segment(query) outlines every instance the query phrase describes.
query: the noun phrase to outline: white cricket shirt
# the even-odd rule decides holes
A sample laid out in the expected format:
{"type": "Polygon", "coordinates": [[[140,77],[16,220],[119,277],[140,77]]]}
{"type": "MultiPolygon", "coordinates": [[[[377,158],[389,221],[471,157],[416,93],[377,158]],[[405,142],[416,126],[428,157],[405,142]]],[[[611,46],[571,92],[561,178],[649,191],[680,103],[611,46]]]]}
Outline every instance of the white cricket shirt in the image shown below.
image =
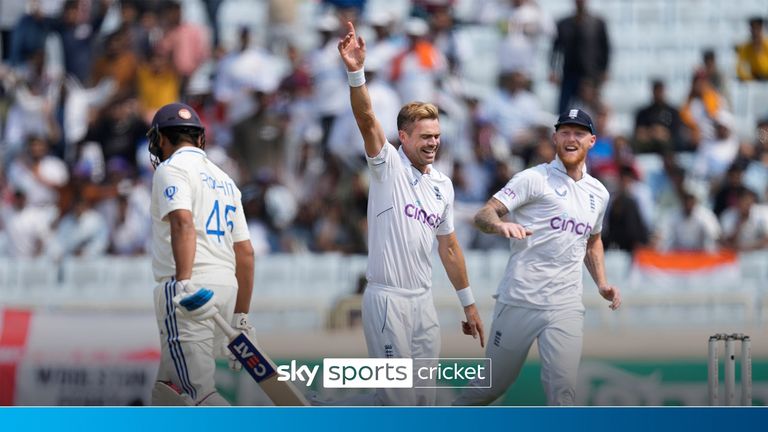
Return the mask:
{"type": "Polygon", "coordinates": [[[505,273],[497,289],[498,301],[512,305],[543,309],[556,309],[581,304],[582,288],[582,266],[589,236],[600,233],[609,195],[604,186],[584,170],[582,180],[575,181],[567,175],[562,162],[557,158],[552,162],[527,169],[514,176],[494,197],[509,209],[511,220],[531,230],[533,234],[523,240],[510,239],[511,252],[505,273]]]}
{"type": "Polygon", "coordinates": [[[175,275],[175,264],[171,247],[170,224],[166,216],[172,211],[182,209],[190,210],[193,215],[196,234],[196,250],[193,267],[192,277],[197,284],[208,283],[222,285],[236,285],[233,243],[249,239],[249,233],[241,203],[241,193],[229,176],[211,162],[202,149],[187,146],[179,149],[168,159],[158,166],[153,177],[151,206],[153,271],[156,282],[175,275]]]}
{"type": "Polygon", "coordinates": [[[367,158],[371,173],[367,213],[369,226],[369,247],[367,277],[369,284],[381,285],[407,293],[420,294],[425,292],[431,287],[432,269],[432,248],[436,235],[446,235],[454,232],[453,209],[454,190],[450,179],[430,165],[428,173],[423,174],[413,166],[401,149],[397,150],[387,141],[379,154],[372,158],[367,158]]]}

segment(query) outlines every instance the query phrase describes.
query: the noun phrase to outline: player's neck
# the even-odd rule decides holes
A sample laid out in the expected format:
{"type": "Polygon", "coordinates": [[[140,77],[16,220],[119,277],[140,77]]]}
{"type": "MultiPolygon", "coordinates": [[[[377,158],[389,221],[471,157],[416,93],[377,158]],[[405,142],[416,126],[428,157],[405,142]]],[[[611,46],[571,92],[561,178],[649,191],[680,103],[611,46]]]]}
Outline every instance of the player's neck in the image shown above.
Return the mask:
{"type": "Polygon", "coordinates": [[[584,167],[585,161],[581,161],[576,163],[567,164],[563,162],[563,166],[567,175],[573,179],[574,181],[578,181],[582,179],[584,174],[584,167]]]}

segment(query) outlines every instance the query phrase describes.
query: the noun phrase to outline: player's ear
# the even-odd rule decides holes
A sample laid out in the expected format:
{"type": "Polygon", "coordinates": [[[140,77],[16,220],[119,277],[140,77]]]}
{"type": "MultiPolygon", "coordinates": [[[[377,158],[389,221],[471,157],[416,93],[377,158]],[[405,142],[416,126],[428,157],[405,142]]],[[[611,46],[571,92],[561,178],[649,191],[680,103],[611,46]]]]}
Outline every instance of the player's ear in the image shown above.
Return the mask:
{"type": "Polygon", "coordinates": [[[596,135],[592,134],[591,137],[589,145],[589,149],[590,149],[595,145],[596,141],[596,135]]]}
{"type": "Polygon", "coordinates": [[[401,144],[402,145],[407,139],[409,135],[405,130],[400,129],[399,131],[398,129],[398,138],[401,144]]]}

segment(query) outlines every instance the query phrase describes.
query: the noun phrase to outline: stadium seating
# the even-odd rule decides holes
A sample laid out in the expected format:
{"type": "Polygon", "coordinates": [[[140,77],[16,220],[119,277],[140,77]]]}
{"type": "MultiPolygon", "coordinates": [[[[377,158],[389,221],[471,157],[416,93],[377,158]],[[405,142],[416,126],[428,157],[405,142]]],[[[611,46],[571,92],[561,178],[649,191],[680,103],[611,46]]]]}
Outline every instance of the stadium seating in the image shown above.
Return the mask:
{"type": "MultiPolygon", "coordinates": [[[[621,313],[610,313],[585,268],[583,273],[584,295],[588,325],[612,325],[624,327],[729,323],[755,324],[768,320],[768,252],[762,251],[743,254],[739,257],[739,277],[729,282],[677,286],[637,284],[631,276],[632,256],[619,251],[606,251],[606,270],[609,281],[622,289],[625,303],[621,313]]],[[[151,310],[153,283],[150,257],[104,257],[96,259],[69,258],[60,263],[44,260],[0,259],[0,305],[28,305],[42,307],[98,307],[105,310],[130,308],[151,310]]],[[[305,329],[326,327],[335,304],[355,294],[359,277],[364,275],[367,256],[346,256],[335,254],[279,254],[259,257],[257,261],[252,306],[252,317],[261,328],[305,329]]],[[[492,297],[503,274],[508,258],[506,250],[478,251],[468,250],[465,255],[471,282],[482,315],[489,318],[494,302],[492,297]]],[[[464,316],[449,281],[436,254],[433,260],[433,294],[442,323],[452,322],[464,316]]]]}

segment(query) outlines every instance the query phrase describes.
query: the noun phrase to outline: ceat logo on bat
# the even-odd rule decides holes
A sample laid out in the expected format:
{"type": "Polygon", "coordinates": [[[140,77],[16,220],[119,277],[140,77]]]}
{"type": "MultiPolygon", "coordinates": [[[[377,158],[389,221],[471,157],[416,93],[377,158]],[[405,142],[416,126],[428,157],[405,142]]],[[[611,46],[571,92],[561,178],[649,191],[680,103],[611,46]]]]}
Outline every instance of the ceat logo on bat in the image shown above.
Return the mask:
{"type": "Polygon", "coordinates": [[[259,383],[275,374],[275,370],[271,365],[248,339],[245,335],[241,334],[233,340],[229,345],[231,350],[245,366],[249,374],[259,383]]]}

